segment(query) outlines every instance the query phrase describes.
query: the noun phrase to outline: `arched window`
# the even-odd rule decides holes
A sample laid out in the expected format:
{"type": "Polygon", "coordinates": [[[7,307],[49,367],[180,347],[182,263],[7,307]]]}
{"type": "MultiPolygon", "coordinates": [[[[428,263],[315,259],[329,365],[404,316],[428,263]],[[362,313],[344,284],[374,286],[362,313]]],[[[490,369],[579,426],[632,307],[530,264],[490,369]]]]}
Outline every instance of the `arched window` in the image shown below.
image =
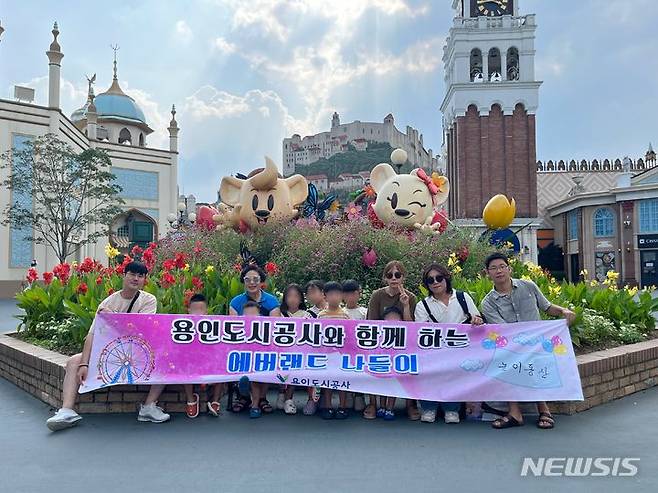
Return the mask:
{"type": "Polygon", "coordinates": [[[140,147],[144,147],[145,144],[144,135],[143,133],[140,133],[139,138],[139,145],[140,147]]]}
{"type": "Polygon", "coordinates": [[[507,50],[507,66],[506,68],[507,80],[511,80],[514,81],[519,80],[520,73],[519,60],[519,56],[517,48],[512,47],[507,50]]]}
{"type": "Polygon", "coordinates": [[[613,236],[614,232],[614,215],[612,211],[608,208],[600,208],[595,211],[594,218],[594,237],[608,237],[613,236]]]}
{"type": "Polygon", "coordinates": [[[119,135],[118,144],[122,144],[127,142],[128,144],[132,145],[132,138],[130,132],[127,128],[123,128],[120,132],[119,135]]]}
{"type": "Polygon", "coordinates": [[[477,48],[471,49],[470,60],[470,80],[474,81],[478,75],[478,74],[482,74],[482,52],[477,48]]]}
{"type": "Polygon", "coordinates": [[[494,47],[489,50],[488,59],[488,63],[489,81],[494,77],[501,77],[501,58],[499,49],[494,47]]]}

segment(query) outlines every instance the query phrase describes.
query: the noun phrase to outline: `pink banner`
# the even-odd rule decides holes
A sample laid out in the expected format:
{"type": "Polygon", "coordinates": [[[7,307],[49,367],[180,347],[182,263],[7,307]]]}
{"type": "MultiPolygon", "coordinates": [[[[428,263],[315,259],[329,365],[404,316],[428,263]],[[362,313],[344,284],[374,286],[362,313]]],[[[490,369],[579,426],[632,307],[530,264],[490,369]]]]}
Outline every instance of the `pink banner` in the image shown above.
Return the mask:
{"type": "Polygon", "coordinates": [[[97,315],[93,327],[94,337],[87,382],[79,391],[86,392],[116,384],[171,384],[229,382],[246,375],[253,381],[280,384],[325,387],[363,393],[439,401],[530,401],[583,400],[581,382],[567,326],[564,320],[481,326],[403,322],[215,316],[120,314],[101,313],[97,315]]]}

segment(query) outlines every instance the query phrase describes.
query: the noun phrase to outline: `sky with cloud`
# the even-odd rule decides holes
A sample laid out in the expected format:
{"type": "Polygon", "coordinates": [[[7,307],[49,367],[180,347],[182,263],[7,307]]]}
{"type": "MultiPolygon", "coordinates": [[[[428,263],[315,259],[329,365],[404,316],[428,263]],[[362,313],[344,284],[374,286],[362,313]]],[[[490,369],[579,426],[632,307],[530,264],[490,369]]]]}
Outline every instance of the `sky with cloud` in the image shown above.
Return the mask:
{"type": "MultiPolygon", "coordinates": [[[[441,146],[441,117],[439,106],[444,94],[442,50],[453,16],[450,0],[200,0],[193,2],[115,2],[97,10],[87,1],[40,2],[26,0],[19,2],[2,1],[0,22],[6,30],[0,41],[0,98],[12,98],[14,84],[35,86],[37,103],[47,103],[47,51],[53,21],[58,20],[62,50],[62,108],[68,115],[86,101],[86,75],[97,73],[96,94],[110,86],[112,74],[112,44],[118,44],[119,76],[122,88],[140,104],[154,132],[147,141],[149,146],[166,147],[170,105],[175,102],[180,131],[180,186],[186,194],[193,193],[201,200],[214,200],[222,176],[238,171],[245,172],[262,165],[265,154],[281,163],[281,139],[294,133],[309,134],[329,129],[332,111],[339,111],[342,121],[380,121],[391,111],[401,131],[409,124],[424,134],[425,145],[437,152],[441,146]]],[[[643,155],[650,140],[658,145],[658,94],[654,20],[658,15],[656,0],[519,0],[521,13],[537,13],[536,72],[542,84],[537,122],[537,159],[605,158],[643,155]]]]}

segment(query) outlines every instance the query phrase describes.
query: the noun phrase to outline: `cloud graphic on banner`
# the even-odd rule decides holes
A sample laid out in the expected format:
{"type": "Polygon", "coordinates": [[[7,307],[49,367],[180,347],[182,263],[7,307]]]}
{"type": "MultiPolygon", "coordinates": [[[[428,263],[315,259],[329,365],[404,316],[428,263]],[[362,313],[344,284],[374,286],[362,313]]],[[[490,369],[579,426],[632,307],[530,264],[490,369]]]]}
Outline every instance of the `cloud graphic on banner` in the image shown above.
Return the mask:
{"type": "Polygon", "coordinates": [[[471,372],[475,372],[483,368],[484,367],[484,363],[480,360],[476,359],[477,360],[467,359],[469,360],[464,360],[460,365],[460,366],[463,370],[471,372]]]}
{"type": "Polygon", "coordinates": [[[513,341],[518,344],[527,346],[540,344],[542,341],[541,337],[534,336],[534,337],[525,332],[521,332],[514,337],[513,341]]]}

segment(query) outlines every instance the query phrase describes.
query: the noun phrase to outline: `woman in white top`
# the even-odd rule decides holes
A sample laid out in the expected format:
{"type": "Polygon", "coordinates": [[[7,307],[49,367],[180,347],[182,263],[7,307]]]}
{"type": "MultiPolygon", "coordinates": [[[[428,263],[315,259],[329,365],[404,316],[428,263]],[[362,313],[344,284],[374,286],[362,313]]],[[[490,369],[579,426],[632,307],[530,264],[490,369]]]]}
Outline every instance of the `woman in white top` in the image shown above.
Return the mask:
{"type": "MultiPolygon", "coordinates": [[[[451,284],[451,274],[445,267],[434,262],[424,270],[422,280],[426,288],[430,291],[430,295],[416,305],[414,318],[416,322],[453,323],[468,323],[479,325],[483,323],[483,319],[469,294],[453,290],[451,284]]],[[[462,403],[446,402],[420,401],[423,411],[420,418],[422,422],[434,422],[439,403],[443,409],[446,423],[459,423],[459,409],[462,403]]]]}

